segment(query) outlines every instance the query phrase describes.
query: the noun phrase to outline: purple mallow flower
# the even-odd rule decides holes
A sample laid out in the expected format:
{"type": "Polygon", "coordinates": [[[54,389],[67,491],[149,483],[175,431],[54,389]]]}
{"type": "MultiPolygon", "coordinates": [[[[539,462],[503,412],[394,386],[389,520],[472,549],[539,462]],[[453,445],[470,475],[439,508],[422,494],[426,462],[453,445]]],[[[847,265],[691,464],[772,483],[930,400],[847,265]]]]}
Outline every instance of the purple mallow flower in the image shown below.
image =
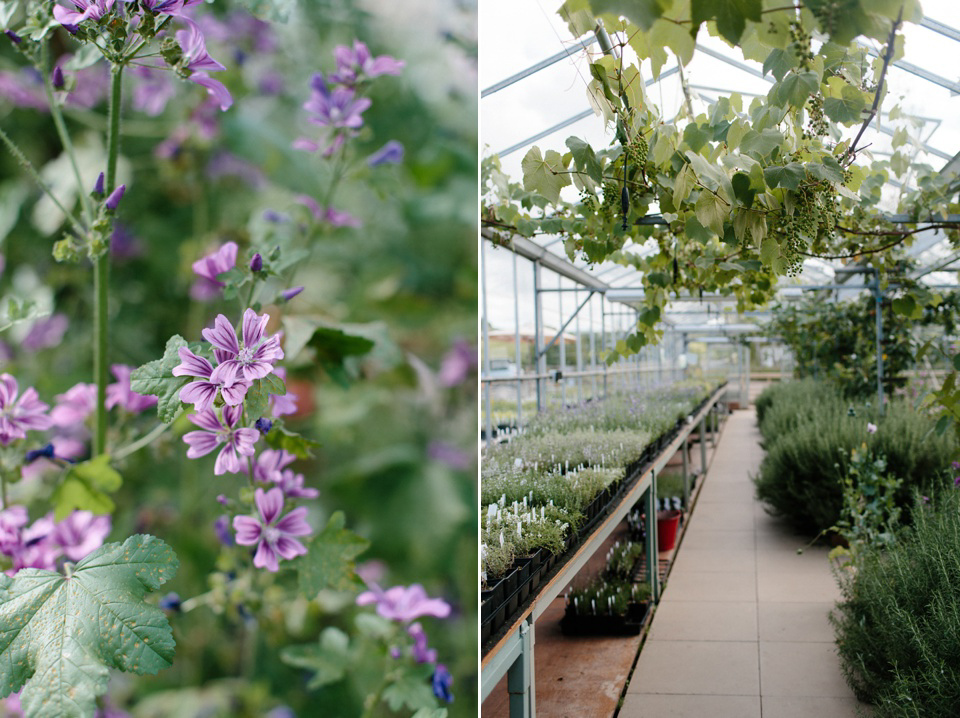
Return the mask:
{"type": "Polygon", "coordinates": [[[357,218],[345,211],[337,210],[333,208],[322,208],[315,199],[307,195],[300,195],[294,200],[298,203],[304,206],[309,210],[316,221],[327,223],[334,227],[351,227],[358,228],[362,226],[362,222],[357,218]]]}
{"type": "Polygon", "coordinates": [[[59,345],[69,325],[69,321],[66,315],[58,313],[49,317],[37,320],[32,326],[27,335],[21,342],[21,348],[31,351],[35,351],[59,345]]]}
{"type": "Polygon", "coordinates": [[[237,244],[231,241],[224,244],[215,252],[200,259],[193,263],[192,270],[199,278],[192,286],[190,292],[191,298],[203,301],[217,298],[225,284],[217,279],[217,275],[233,269],[236,265],[238,248],[237,244]]]}
{"type": "MultiPolygon", "coordinates": [[[[270,394],[269,402],[271,414],[274,418],[282,416],[296,413],[297,409],[297,395],[289,391],[285,394],[281,395],[270,394]]],[[[279,378],[285,382],[287,377],[286,370],[281,367],[276,367],[274,372],[279,378]]]]}
{"type": "Polygon", "coordinates": [[[214,531],[220,543],[226,546],[231,546],[235,545],[234,537],[230,527],[230,518],[226,515],[221,515],[214,523],[214,531]]]}
{"type": "Polygon", "coordinates": [[[385,591],[375,585],[371,585],[369,590],[362,593],[356,599],[357,605],[363,605],[376,604],[377,613],[385,618],[405,623],[412,621],[421,616],[434,616],[440,618],[445,618],[450,615],[451,607],[447,602],[441,599],[428,597],[422,585],[413,583],[410,587],[395,586],[385,591]]]}
{"type": "Polygon", "coordinates": [[[13,440],[25,438],[27,430],[44,430],[51,427],[53,421],[46,414],[49,408],[47,404],[40,401],[34,388],[28,388],[18,397],[18,385],[16,379],[9,374],[5,373],[0,376],[0,445],[9,445],[13,440]]]}
{"type": "Polygon", "coordinates": [[[55,397],[57,403],[50,412],[50,418],[53,425],[65,428],[72,428],[83,423],[96,407],[97,388],[95,384],[87,383],[77,383],[66,392],[55,397]]]}
{"type": "Polygon", "coordinates": [[[233,99],[226,87],[219,81],[211,78],[208,73],[222,71],[226,69],[223,65],[212,58],[207,51],[204,38],[197,24],[186,18],[182,18],[186,23],[187,29],[177,31],[176,38],[183,52],[185,67],[190,73],[187,79],[204,87],[208,92],[219,104],[221,110],[226,110],[233,104],[233,99]]]}
{"type": "Polygon", "coordinates": [[[54,526],[52,537],[55,543],[62,547],[64,555],[72,561],[78,561],[82,559],[94,550],[100,547],[111,530],[111,516],[95,516],[91,511],[81,510],[76,510],[54,526]]]}
{"type": "Polygon", "coordinates": [[[259,454],[254,465],[254,480],[266,483],[275,483],[281,490],[286,498],[315,498],[320,494],[317,489],[304,487],[304,476],[287,467],[296,460],[295,456],[284,450],[266,449],[259,454]]]}
{"type": "Polygon", "coordinates": [[[868,434],[873,434],[877,432],[877,425],[869,422],[867,424],[866,430],[868,434]]]}
{"type": "Polygon", "coordinates": [[[219,391],[226,405],[233,407],[241,404],[251,384],[236,374],[217,381],[210,379],[215,369],[208,360],[195,354],[184,346],[177,350],[182,363],[172,370],[173,376],[187,376],[196,377],[201,380],[189,383],[181,389],[179,397],[182,402],[193,404],[197,411],[210,410],[219,391]]]}
{"type": "Polygon", "coordinates": [[[259,432],[251,428],[235,428],[242,415],[242,407],[233,407],[227,406],[222,409],[223,421],[218,417],[215,411],[211,409],[188,415],[188,419],[201,429],[184,434],[184,440],[190,447],[187,452],[187,457],[192,459],[201,457],[214,451],[218,446],[223,445],[216,460],[214,470],[215,475],[241,472],[243,465],[240,456],[253,456],[255,452],[254,445],[259,438],[259,432]]]}
{"type": "Polygon", "coordinates": [[[394,140],[390,140],[382,148],[368,157],[367,164],[371,167],[375,167],[384,164],[396,164],[402,162],[404,155],[404,148],[402,144],[394,140]]]}
{"type": "Polygon", "coordinates": [[[228,383],[236,377],[249,381],[262,378],[273,372],[273,363],[283,358],[284,354],[280,346],[280,336],[276,334],[268,338],[264,336],[269,315],[258,316],[253,309],[247,308],[243,314],[241,335],[238,339],[235,329],[223,314],[217,316],[213,330],[208,328],[202,331],[203,337],[213,345],[218,365],[210,376],[210,381],[217,383],[228,383]]]}
{"type": "Polygon", "coordinates": [[[347,87],[338,86],[330,89],[321,73],[316,73],[311,80],[312,94],[310,98],[302,107],[310,114],[309,121],[318,125],[338,129],[359,129],[363,124],[362,113],[372,105],[370,99],[362,97],[358,98],[353,90],[347,87]]]}
{"type": "Polygon", "coordinates": [[[373,57],[365,44],[355,40],[352,48],[340,45],[334,49],[334,56],[337,63],[337,71],[329,77],[333,82],[352,86],[361,80],[384,75],[399,75],[406,63],[387,55],[373,57]]]}
{"type": "Polygon", "coordinates": [[[437,664],[434,671],[431,681],[434,694],[437,698],[449,703],[453,702],[454,698],[452,691],[453,676],[449,671],[444,664],[437,664]]]}
{"type": "Polygon", "coordinates": [[[130,376],[134,368],[127,365],[115,364],[111,366],[111,371],[118,381],[108,385],[106,389],[106,399],[105,406],[109,409],[118,406],[131,413],[139,413],[157,404],[158,400],[156,396],[145,396],[132,391],[130,385],[130,376]]]}
{"type": "Polygon", "coordinates": [[[71,26],[76,27],[82,22],[88,19],[98,20],[111,11],[114,5],[114,0],[69,0],[76,10],[70,10],[56,3],[53,7],[54,19],[66,27],[71,26]]]}
{"type": "Polygon", "coordinates": [[[284,505],[284,497],[281,488],[274,488],[267,491],[259,488],[254,491],[258,516],[236,516],[233,520],[233,525],[236,532],[236,542],[241,545],[258,545],[253,561],[254,566],[274,572],[278,571],[278,557],[288,560],[307,552],[303,544],[294,537],[311,534],[311,529],[305,519],[307,511],[304,507],[294,509],[281,518],[284,505]]]}

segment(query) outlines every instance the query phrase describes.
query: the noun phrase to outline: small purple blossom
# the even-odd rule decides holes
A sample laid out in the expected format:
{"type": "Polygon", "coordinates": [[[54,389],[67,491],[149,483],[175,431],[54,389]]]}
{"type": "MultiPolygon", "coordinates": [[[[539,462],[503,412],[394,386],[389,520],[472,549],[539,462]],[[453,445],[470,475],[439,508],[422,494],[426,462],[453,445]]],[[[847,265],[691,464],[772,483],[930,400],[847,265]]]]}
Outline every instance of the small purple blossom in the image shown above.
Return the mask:
{"type": "Polygon", "coordinates": [[[315,199],[307,195],[301,195],[296,198],[296,202],[304,206],[309,210],[316,221],[326,223],[334,227],[351,227],[358,228],[362,226],[362,222],[357,218],[345,211],[337,210],[333,208],[322,208],[315,199]]]}
{"type": "Polygon", "coordinates": [[[10,555],[20,543],[20,531],[28,522],[27,510],[24,506],[14,505],[0,511],[0,552],[10,555]]]}
{"type": "Polygon", "coordinates": [[[78,383],[63,394],[56,395],[56,404],[50,412],[50,418],[53,425],[65,428],[72,428],[83,423],[96,407],[97,388],[95,384],[87,383],[78,383]]]}
{"type": "Polygon", "coordinates": [[[387,55],[373,57],[365,44],[356,39],[352,48],[341,45],[335,46],[334,55],[337,65],[337,70],[330,78],[332,82],[353,86],[362,80],[384,75],[399,75],[406,63],[387,55]]]}
{"type": "Polygon", "coordinates": [[[212,58],[207,51],[204,38],[198,24],[184,17],[188,29],[177,31],[176,38],[182,49],[186,69],[190,71],[189,80],[204,87],[208,92],[219,104],[221,110],[226,111],[233,103],[233,99],[226,87],[219,81],[210,77],[208,73],[222,71],[226,69],[223,65],[212,58]]]}
{"type": "Polygon", "coordinates": [[[319,490],[309,487],[304,487],[304,475],[296,473],[291,469],[284,469],[279,475],[274,477],[274,481],[283,492],[284,496],[288,498],[298,498],[313,499],[319,497],[319,490]]]}
{"type": "Polygon", "coordinates": [[[228,271],[236,266],[238,247],[236,243],[231,241],[224,244],[215,252],[205,256],[193,263],[192,269],[199,279],[192,285],[190,293],[192,299],[205,301],[217,298],[225,284],[217,279],[218,275],[228,271]]]}
{"type": "Polygon", "coordinates": [[[126,189],[125,184],[121,184],[113,190],[107,198],[105,204],[106,209],[109,211],[115,211],[123,197],[126,189]]]}
{"type": "Polygon", "coordinates": [[[440,385],[449,388],[463,383],[471,372],[477,365],[477,356],[476,351],[468,342],[458,339],[448,353],[444,356],[438,376],[440,385]]]}
{"type": "Polygon", "coordinates": [[[214,327],[202,330],[203,337],[213,345],[218,365],[210,376],[210,381],[217,383],[228,383],[238,378],[251,382],[256,379],[261,379],[273,372],[273,363],[285,357],[280,345],[280,334],[265,337],[266,326],[269,320],[269,314],[259,316],[249,307],[243,314],[241,325],[241,334],[239,339],[234,328],[222,313],[216,318],[214,327]]]}
{"type": "Polygon", "coordinates": [[[133,79],[132,94],[132,104],[135,109],[142,112],[151,117],[156,117],[163,113],[168,103],[176,95],[176,89],[169,73],[153,67],[135,65],[129,67],[128,71],[133,79]]]}
{"type": "Polygon", "coordinates": [[[258,545],[253,561],[254,566],[273,572],[278,570],[278,557],[289,560],[307,552],[303,544],[294,537],[311,534],[311,529],[305,518],[307,510],[302,507],[293,510],[281,517],[284,505],[284,497],[281,488],[275,488],[265,491],[259,488],[254,491],[254,499],[259,517],[242,515],[234,517],[233,524],[236,534],[236,542],[240,545],[258,545]]]}
{"type": "Polygon", "coordinates": [[[35,322],[26,336],[21,342],[21,348],[31,351],[35,351],[59,345],[69,325],[69,321],[66,315],[58,313],[46,318],[40,319],[35,322]]]}
{"type": "Polygon", "coordinates": [[[430,459],[440,462],[455,470],[466,470],[474,466],[473,458],[469,453],[459,448],[444,442],[438,441],[433,441],[428,445],[427,454],[430,459]]]}
{"type": "Polygon", "coordinates": [[[868,434],[873,434],[877,432],[877,426],[874,424],[869,422],[868,421],[866,430],[868,434]]]}
{"type": "Polygon", "coordinates": [[[163,611],[178,612],[181,610],[182,602],[178,593],[174,592],[170,592],[164,596],[159,600],[158,605],[163,611]]]}
{"type": "Polygon", "coordinates": [[[236,407],[242,403],[251,383],[236,374],[215,381],[211,378],[215,368],[208,360],[195,354],[185,347],[181,347],[177,352],[182,362],[171,371],[174,376],[190,376],[200,379],[184,386],[180,391],[179,397],[182,402],[192,404],[197,411],[210,410],[219,392],[226,406],[236,407]]]}
{"type": "Polygon", "coordinates": [[[454,698],[452,691],[453,676],[449,671],[444,664],[437,664],[434,671],[431,681],[434,694],[437,698],[448,703],[453,702],[454,698]]]}
{"type": "Polygon", "coordinates": [[[363,124],[362,113],[372,105],[370,98],[357,97],[355,91],[347,87],[339,86],[330,89],[321,73],[316,73],[311,80],[312,93],[310,99],[302,106],[309,114],[308,120],[314,124],[335,129],[359,129],[363,124]]]}
{"type": "Polygon", "coordinates": [[[190,447],[187,452],[187,457],[193,459],[209,454],[222,444],[223,446],[216,459],[214,470],[215,475],[240,472],[243,468],[240,456],[253,456],[255,452],[254,446],[260,435],[254,428],[235,428],[242,415],[242,407],[225,406],[222,411],[223,421],[218,417],[215,411],[211,409],[188,415],[188,419],[201,430],[188,432],[183,438],[190,447]]]}
{"type": "Polygon", "coordinates": [[[53,443],[51,442],[38,449],[30,450],[25,453],[25,464],[30,464],[35,461],[42,458],[49,459],[53,459],[55,456],[55,449],[53,443]]]}
{"type": "Polygon", "coordinates": [[[96,549],[100,547],[112,528],[110,516],[95,516],[91,511],[83,510],[75,510],[61,522],[57,523],[54,527],[52,536],[54,541],[62,547],[64,555],[71,561],[79,561],[96,549]]]}
{"type": "Polygon", "coordinates": [[[127,365],[115,364],[111,366],[111,372],[118,381],[107,386],[105,406],[109,409],[118,406],[131,413],[139,413],[156,405],[158,401],[157,396],[147,395],[142,395],[132,391],[130,385],[130,375],[135,368],[127,365]]]}
{"type": "Polygon", "coordinates": [[[450,615],[451,607],[447,602],[441,599],[429,597],[421,584],[413,584],[409,587],[395,586],[385,591],[374,584],[370,586],[370,590],[361,593],[356,600],[357,605],[362,605],[376,604],[377,613],[385,618],[404,623],[408,623],[422,616],[434,616],[440,618],[445,618],[450,615]]]}
{"type": "Polygon", "coordinates": [[[253,466],[254,480],[266,483],[279,482],[281,473],[285,469],[297,459],[294,455],[282,449],[265,449],[259,453],[253,466]]]}
{"type": "Polygon", "coordinates": [[[235,545],[234,537],[230,527],[230,518],[226,515],[221,515],[214,523],[214,531],[221,544],[228,547],[235,545]]]}
{"type": "Polygon", "coordinates": [[[13,440],[26,438],[26,430],[44,430],[51,427],[53,421],[46,413],[49,409],[48,405],[40,401],[34,388],[28,388],[18,397],[19,388],[16,379],[9,374],[5,373],[0,376],[0,445],[9,445],[13,440]]]}
{"type": "Polygon", "coordinates": [[[404,148],[402,144],[394,140],[390,140],[383,147],[368,157],[367,162],[368,166],[375,167],[384,164],[396,164],[402,162],[404,155],[404,148]]]}
{"type": "Polygon", "coordinates": [[[407,633],[413,638],[414,642],[412,649],[412,655],[417,663],[434,663],[437,659],[437,651],[428,647],[428,638],[425,631],[420,623],[417,622],[410,625],[407,629],[407,633]]]}

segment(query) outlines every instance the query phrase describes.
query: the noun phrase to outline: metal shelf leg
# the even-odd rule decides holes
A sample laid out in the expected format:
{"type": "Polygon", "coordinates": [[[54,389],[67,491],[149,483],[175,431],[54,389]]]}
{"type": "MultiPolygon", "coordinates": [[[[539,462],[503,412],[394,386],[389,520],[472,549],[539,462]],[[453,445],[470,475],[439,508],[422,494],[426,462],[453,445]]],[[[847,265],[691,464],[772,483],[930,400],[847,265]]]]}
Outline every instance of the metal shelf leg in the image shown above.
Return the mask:
{"type": "Polygon", "coordinates": [[[533,624],[527,620],[520,629],[522,644],[521,654],[507,672],[510,713],[510,718],[532,718],[536,715],[535,702],[534,655],[534,635],[533,624]]]}

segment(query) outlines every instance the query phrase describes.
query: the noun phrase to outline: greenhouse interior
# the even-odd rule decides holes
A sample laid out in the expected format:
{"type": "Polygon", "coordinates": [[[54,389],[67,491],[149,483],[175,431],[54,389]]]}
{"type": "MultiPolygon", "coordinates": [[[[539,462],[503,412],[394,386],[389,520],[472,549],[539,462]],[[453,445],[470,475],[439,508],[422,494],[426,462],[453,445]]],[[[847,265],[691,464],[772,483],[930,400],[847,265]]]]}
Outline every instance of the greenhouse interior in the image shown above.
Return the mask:
{"type": "Polygon", "coordinates": [[[960,7],[950,0],[659,0],[520,3],[490,0],[480,3],[480,570],[481,716],[523,716],[937,717],[960,716],[960,412],[958,310],[960,306],[960,7]]]}

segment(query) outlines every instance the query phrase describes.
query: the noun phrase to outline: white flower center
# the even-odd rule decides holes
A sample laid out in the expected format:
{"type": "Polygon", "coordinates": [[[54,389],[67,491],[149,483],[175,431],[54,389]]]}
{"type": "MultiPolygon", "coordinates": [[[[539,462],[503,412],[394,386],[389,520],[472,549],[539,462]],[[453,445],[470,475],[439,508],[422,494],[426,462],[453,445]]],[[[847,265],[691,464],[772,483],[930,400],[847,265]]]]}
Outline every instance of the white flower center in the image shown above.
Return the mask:
{"type": "Polygon", "coordinates": [[[273,526],[266,526],[263,532],[264,538],[268,544],[275,544],[279,539],[282,535],[282,532],[277,528],[273,526]]]}

